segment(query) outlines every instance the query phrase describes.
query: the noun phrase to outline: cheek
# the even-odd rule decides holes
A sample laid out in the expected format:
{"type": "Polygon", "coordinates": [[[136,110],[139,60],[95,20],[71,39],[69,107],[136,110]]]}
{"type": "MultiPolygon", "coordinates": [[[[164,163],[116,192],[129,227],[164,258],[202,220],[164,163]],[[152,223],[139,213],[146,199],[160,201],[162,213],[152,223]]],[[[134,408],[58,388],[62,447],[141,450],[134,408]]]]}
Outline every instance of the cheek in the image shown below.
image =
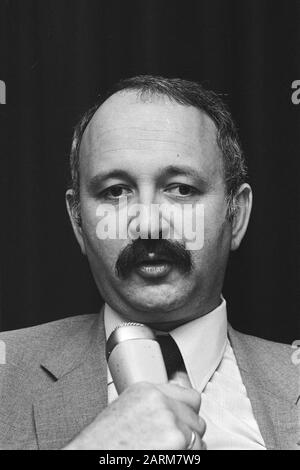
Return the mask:
{"type": "Polygon", "coordinates": [[[191,251],[192,263],[193,261],[195,279],[200,279],[210,278],[216,270],[219,270],[227,258],[227,254],[229,250],[225,235],[223,230],[219,229],[220,230],[207,230],[203,246],[204,247],[200,250],[191,251]]]}
{"type": "Polygon", "coordinates": [[[116,262],[121,251],[123,247],[121,241],[117,240],[99,240],[96,236],[91,237],[87,234],[85,234],[86,245],[87,251],[87,255],[90,262],[95,266],[101,267],[105,269],[110,271],[114,271],[116,262]]]}
{"type": "Polygon", "coordinates": [[[225,220],[221,221],[219,220],[212,224],[208,227],[204,243],[203,254],[204,259],[209,263],[216,265],[221,265],[227,260],[230,249],[231,237],[231,230],[229,222],[225,220]]]}
{"type": "Polygon", "coordinates": [[[97,228],[99,221],[99,217],[96,217],[92,211],[83,213],[82,218],[82,225],[83,237],[88,259],[91,265],[95,267],[101,267],[110,271],[114,270],[116,261],[124,244],[124,241],[116,239],[106,238],[100,237],[97,228]]]}
{"type": "Polygon", "coordinates": [[[204,236],[203,245],[201,250],[191,251],[192,258],[194,261],[195,267],[198,263],[200,270],[202,265],[210,264],[214,260],[221,257],[222,253],[227,252],[230,246],[230,225],[224,216],[225,212],[217,212],[209,213],[206,210],[204,225],[204,236]]]}
{"type": "Polygon", "coordinates": [[[226,217],[227,207],[225,201],[225,197],[219,197],[212,197],[205,206],[204,221],[204,250],[205,246],[210,247],[218,244],[222,238],[228,224],[226,217]]]}

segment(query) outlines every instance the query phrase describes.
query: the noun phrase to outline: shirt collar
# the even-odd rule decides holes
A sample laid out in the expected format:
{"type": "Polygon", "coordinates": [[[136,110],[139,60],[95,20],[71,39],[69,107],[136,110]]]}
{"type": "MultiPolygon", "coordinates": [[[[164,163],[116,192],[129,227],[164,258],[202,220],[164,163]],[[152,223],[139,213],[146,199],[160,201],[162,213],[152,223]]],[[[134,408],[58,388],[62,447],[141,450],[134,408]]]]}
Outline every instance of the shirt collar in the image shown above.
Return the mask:
{"type": "Polygon", "coordinates": [[[192,321],[178,327],[172,331],[170,333],[176,342],[182,355],[192,386],[201,392],[204,388],[217,368],[222,359],[227,343],[227,322],[226,301],[222,296],[220,305],[215,309],[207,314],[192,321]]]}
{"type": "MultiPolygon", "coordinates": [[[[180,326],[169,332],[178,345],[184,361],[192,386],[200,392],[202,391],[213,374],[221,361],[227,344],[227,322],[226,301],[221,295],[221,303],[217,308],[205,315],[180,326]]],[[[104,320],[106,335],[107,339],[113,330],[124,321],[120,315],[107,304],[105,304],[104,313],[104,320]]]]}

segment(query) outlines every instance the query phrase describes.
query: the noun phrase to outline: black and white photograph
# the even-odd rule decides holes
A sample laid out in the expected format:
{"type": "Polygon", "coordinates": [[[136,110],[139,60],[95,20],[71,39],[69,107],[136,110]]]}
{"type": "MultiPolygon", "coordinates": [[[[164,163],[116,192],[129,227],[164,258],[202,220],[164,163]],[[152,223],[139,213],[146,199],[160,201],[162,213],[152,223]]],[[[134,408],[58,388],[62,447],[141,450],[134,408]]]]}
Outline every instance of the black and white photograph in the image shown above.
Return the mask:
{"type": "Polygon", "coordinates": [[[199,464],[209,450],[300,450],[300,0],[275,1],[267,0],[0,0],[0,99],[1,157],[0,350],[0,450],[95,450],[99,463],[134,469],[139,464],[199,464]]]}

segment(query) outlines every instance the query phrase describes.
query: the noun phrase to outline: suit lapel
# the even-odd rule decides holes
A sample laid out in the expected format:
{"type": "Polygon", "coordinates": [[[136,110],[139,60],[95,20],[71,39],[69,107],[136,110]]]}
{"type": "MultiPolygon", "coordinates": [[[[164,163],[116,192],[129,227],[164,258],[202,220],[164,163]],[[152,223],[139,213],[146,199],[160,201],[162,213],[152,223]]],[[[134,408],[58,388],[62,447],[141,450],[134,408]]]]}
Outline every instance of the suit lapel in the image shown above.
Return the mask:
{"type": "MultiPolygon", "coordinates": [[[[105,335],[102,309],[99,315],[91,316],[92,321],[78,331],[70,333],[69,340],[65,341],[65,335],[53,341],[53,349],[43,360],[41,366],[49,377],[49,384],[47,388],[42,390],[34,403],[34,417],[39,449],[59,449],[63,447],[97,416],[107,405],[107,365],[105,357],[105,335]]],[[[263,378],[263,370],[257,357],[265,355],[265,351],[255,351],[247,345],[246,336],[235,331],[229,326],[228,333],[253,410],[257,422],[266,445],[268,449],[292,449],[295,445],[295,430],[297,426],[297,408],[292,400],[288,401],[275,394],[272,386],[267,386],[267,377],[263,378]]],[[[269,376],[269,369],[264,374],[269,376]]],[[[283,370],[276,373],[282,374],[283,370]]]]}
{"type": "Polygon", "coordinates": [[[107,405],[107,367],[105,357],[105,335],[103,321],[103,312],[101,312],[92,324],[73,335],[66,344],[56,344],[51,354],[44,359],[41,367],[53,378],[47,390],[43,391],[34,402],[34,415],[39,449],[59,449],[63,447],[96,417],[107,405]]]}
{"type": "MultiPolygon", "coordinates": [[[[239,367],[244,385],[251,403],[254,415],[267,448],[268,450],[277,449],[288,449],[295,448],[295,431],[297,427],[297,410],[293,401],[286,399],[274,393],[274,388],[267,383],[271,373],[270,369],[263,371],[257,358],[261,357],[261,361],[266,351],[255,351],[255,355],[243,338],[247,337],[235,331],[229,326],[229,338],[233,348],[239,367]]],[[[277,374],[284,374],[284,371],[278,369],[277,374]]]]}

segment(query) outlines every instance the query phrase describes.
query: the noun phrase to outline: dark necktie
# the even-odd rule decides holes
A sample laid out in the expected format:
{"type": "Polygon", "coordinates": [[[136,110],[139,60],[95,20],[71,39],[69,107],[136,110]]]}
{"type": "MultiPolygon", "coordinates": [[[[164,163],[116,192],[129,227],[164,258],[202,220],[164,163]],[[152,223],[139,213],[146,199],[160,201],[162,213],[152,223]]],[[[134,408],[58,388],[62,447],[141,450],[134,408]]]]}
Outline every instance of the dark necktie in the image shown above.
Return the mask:
{"type": "Polygon", "coordinates": [[[173,377],[174,373],[181,371],[186,372],[186,370],[182,356],[178,347],[175,341],[170,334],[166,333],[167,334],[157,333],[156,335],[158,343],[159,343],[161,348],[169,380],[173,377]]]}

